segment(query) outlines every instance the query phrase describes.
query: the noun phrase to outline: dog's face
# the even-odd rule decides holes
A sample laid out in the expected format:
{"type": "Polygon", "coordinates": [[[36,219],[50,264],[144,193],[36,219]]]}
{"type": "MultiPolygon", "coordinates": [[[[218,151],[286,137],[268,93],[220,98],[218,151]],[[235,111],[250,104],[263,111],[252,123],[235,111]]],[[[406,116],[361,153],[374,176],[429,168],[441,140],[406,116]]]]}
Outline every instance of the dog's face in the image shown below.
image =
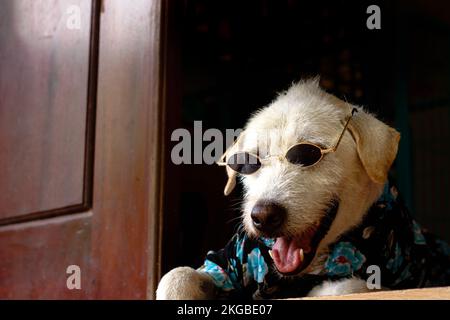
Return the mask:
{"type": "MultiPolygon", "coordinates": [[[[263,160],[260,168],[252,174],[239,176],[243,182],[245,193],[243,209],[243,223],[248,235],[277,238],[271,254],[280,274],[293,275],[310,272],[324,250],[342,234],[359,223],[367,210],[379,195],[387,176],[387,172],[395,157],[399,138],[399,134],[394,130],[360,109],[352,118],[335,152],[325,154],[319,162],[309,167],[290,163],[285,156],[290,147],[301,142],[308,142],[326,149],[335,145],[344,128],[345,123],[354,107],[321,90],[315,80],[297,84],[281,95],[269,106],[261,110],[250,119],[239,142],[228,152],[230,156],[239,150],[258,155],[263,160]]],[[[232,179],[234,173],[227,169],[232,179]]]]}

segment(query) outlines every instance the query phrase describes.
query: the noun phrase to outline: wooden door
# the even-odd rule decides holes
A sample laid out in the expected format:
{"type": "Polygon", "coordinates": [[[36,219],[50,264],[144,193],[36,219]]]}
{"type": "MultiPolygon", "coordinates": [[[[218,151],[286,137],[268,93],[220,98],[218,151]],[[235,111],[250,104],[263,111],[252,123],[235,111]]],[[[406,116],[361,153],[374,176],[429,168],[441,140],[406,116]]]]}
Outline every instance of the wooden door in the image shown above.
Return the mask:
{"type": "Polygon", "coordinates": [[[109,0],[103,2],[86,0],[1,0],[0,5],[0,298],[69,298],[145,298],[153,296],[159,265],[159,228],[162,182],[162,118],[160,63],[162,7],[160,1],[142,0],[135,1],[109,0]],[[66,284],[68,277],[67,268],[72,265],[80,266],[81,289],[69,289],[66,284]]]}

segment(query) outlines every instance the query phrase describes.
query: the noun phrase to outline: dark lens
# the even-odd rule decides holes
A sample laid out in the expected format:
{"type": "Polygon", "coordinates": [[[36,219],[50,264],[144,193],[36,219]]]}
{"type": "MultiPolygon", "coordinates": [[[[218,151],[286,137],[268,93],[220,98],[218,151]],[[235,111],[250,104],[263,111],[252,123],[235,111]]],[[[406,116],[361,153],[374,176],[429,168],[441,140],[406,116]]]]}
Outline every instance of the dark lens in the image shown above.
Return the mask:
{"type": "Polygon", "coordinates": [[[257,171],[261,166],[259,159],[255,156],[249,153],[245,152],[239,152],[234,154],[228,159],[227,164],[230,168],[239,173],[244,174],[251,174],[257,171]]]}
{"type": "Polygon", "coordinates": [[[319,147],[309,144],[299,144],[290,148],[287,153],[286,158],[290,163],[295,164],[306,166],[310,166],[316,163],[321,159],[322,155],[321,150],[319,147]]]}

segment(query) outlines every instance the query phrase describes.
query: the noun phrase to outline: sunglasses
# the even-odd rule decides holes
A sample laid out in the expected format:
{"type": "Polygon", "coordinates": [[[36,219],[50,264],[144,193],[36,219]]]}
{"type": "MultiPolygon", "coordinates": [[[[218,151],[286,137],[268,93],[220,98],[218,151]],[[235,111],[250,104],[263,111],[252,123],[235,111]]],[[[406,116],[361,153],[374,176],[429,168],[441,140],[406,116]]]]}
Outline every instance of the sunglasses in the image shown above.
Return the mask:
{"type": "MultiPolygon", "coordinates": [[[[267,161],[275,157],[281,160],[286,159],[289,163],[302,166],[303,167],[312,167],[321,161],[326,154],[335,152],[339,145],[350,121],[357,109],[354,108],[347,120],[341,133],[333,147],[328,148],[324,148],[312,143],[306,142],[302,142],[294,145],[289,148],[284,156],[272,155],[262,158],[252,153],[240,151],[233,154],[225,161],[224,161],[229,149],[225,152],[217,163],[220,166],[227,166],[239,174],[248,175],[252,174],[259,170],[262,166],[263,162],[267,161]]],[[[239,138],[238,138],[233,145],[234,146],[238,142],[239,138]]]]}

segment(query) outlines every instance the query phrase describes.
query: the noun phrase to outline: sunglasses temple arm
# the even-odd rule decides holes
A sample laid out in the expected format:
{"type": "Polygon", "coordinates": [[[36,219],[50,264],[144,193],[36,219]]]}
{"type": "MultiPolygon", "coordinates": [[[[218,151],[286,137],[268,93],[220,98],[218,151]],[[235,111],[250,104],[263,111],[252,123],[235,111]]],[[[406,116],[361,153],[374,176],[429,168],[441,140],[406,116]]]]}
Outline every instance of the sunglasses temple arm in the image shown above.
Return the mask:
{"type": "Polygon", "coordinates": [[[244,131],[240,133],[240,134],[237,138],[225,151],[216,163],[217,165],[221,166],[225,166],[227,163],[224,161],[227,155],[232,148],[233,147],[237,144],[243,135],[244,131]]]}
{"type": "Polygon", "coordinates": [[[333,147],[327,150],[327,152],[335,152],[339,145],[344,135],[349,123],[352,118],[354,114],[354,113],[358,111],[356,108],[353,108],[351,114],[348,118],[348,119],[345,124],[343,129],[337,141],[333,147]]]}

